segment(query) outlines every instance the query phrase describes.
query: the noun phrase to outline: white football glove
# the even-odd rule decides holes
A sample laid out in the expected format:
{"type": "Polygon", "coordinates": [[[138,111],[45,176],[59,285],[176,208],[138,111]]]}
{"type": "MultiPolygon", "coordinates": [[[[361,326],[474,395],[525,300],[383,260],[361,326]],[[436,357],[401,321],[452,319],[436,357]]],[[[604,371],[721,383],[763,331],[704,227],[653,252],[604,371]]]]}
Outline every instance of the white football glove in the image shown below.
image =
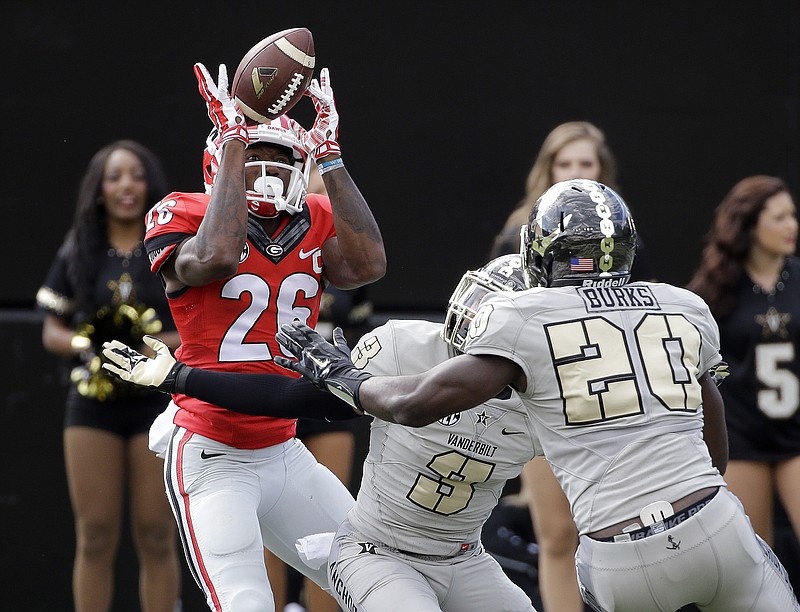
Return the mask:
{"type": "Polygon", "coordinates": [[[156,337],[145,335],[143,339],[144,343],[156,352],[156,358],[150,358],[138,352],[122,342],[115,340],[103,343],[103,355],[112,363],[103,363],[102,367],[109,372],[125,381],[139,385],[153,388],[166,393],[175,393],[183,389],[185,379],[191,368],[176,360],[165,343],[156,337]]]}
{"type": "Polygon", "coordinates": [[[317,113],[316,119],[311,129],[300,136],[306,151],[317,160],[328,155],[340,155],[341,151],[338,142],[338,136],[339,116],[335,104],[333,92],[330,82],[329,72],[328,68],[322,68],[320,72],[319,83],[316,78],[312,80],[305,94],[311,97],[317,113]]]}
{"type": "Polygon", "coordinates": [[[224,143],[233,139],[239,140],[248,145],[249,139],[245,124],[245,118],[236,104],[230,97],[228,90],[228,76],[225,64],[220,64],[218,80],[216,84],[203,64],[195,63],[194,70],[200,93],[206,102],[209,117],[219,133],[218,145],[220,149],[224,143]]]}

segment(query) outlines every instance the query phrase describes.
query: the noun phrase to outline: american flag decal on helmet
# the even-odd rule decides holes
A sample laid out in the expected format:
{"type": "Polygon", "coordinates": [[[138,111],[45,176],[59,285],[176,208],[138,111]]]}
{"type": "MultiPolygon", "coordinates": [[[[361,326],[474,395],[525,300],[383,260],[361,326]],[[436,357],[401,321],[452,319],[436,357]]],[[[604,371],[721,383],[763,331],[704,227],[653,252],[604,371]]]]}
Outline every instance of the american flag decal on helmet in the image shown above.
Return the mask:
{"type": "Polygon", "coordinates": [[[590,258],[586,258],[570,257],[570,270],[573,272],[594,272],[594,260],[590,258]]]}

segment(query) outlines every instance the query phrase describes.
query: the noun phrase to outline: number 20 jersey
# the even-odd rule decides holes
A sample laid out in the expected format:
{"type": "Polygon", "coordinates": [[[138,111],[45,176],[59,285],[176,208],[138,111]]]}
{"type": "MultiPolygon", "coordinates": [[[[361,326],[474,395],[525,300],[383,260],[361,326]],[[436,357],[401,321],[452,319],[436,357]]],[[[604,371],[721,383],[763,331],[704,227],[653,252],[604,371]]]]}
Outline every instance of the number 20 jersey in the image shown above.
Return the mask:
{"type": "Polygon", "coordinates": [[[533,289],[522,292],[488,294],[470,325],[465,350],[468,354],[491,354],[505,357],[519,364],[527,379],[527,388],[519,395],[529,409],[545,453],[571,505],[572,514],[580,533],[587,534],[639,514],[644,505],[660,500],[671,502],[704,487],[725,486],[702,438],[702,397],[698,378],[720,362],[718,328],[705,302],[693,293],[670,285],[639,282],[620,287],[573,287],[533,289]]]}
{"type": "MultiPolygon", "coordinates": [[[[328,197],[309,194],[303,211],[290,217],[287,224],[272,237],[266,235],[260,225],[251,218],[248,223],[248,235],[237,272],[231,277],[202,286],[187,287],[173,295],[168,295],[170,308],[181,338],[181,345],[176,352],[177,358],[191,366],[212,370],[295,375],[272,362],[275,354],[286,354],[274,338],[280,325],[298,319],[312,327],[316,325],[323,288],[321,246],[336,233],[328,197]]],[[[291,438],[295,431],[295,420],[252,416],[233,412],[181,394],[176,394],[173,399],[181,409],[175,414],[175,423],[189,430],[237,448],[250,449],[274,445],[291,438]]],[[[196,234],[211,196],[198,193],[171,193],[147,213],[145,243],[153,271],[157,272],[182,241],[196,234]]]]}
{"type": "MultiPolygon", "coordinates": [[[[374,418],[371,427],[369,445],[356,505],[349,514],[350,523],[361,536],[397,549],[418,554],[451,556],[471,548],[480,538],[482,526],[496,505],[506,481],[518,475],[526,462],[542,452],[527,411],[514,392],[506,394],[466,411],[452,415],[420,428],[408,427],[374,418]]],[[[442,324],[416,320],[392,320],[363,336],[352,351],[354,365],[376,375],[404,375],[424,372],[451,357],[449,346],[440,338],[442,324]]]]}

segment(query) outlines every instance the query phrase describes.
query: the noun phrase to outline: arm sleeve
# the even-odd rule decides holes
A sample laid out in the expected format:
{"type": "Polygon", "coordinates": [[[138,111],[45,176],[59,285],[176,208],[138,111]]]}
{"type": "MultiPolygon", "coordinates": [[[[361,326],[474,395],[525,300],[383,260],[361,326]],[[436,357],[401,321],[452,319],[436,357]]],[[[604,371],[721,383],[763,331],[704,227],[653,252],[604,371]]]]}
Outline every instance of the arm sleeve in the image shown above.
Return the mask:
{"type": "Polygon", "coordinates": [[[219,372],[194,368],[188,374],[183,392],[187,395],[206,401],[233,411],[256,416],[267,416],[281,418],[313,418],[331,421],[351,419],[359,416],[350,406],[331,394],[318,389],[306,379],[299,379],[273,374],[258,374],[219,372]]]}

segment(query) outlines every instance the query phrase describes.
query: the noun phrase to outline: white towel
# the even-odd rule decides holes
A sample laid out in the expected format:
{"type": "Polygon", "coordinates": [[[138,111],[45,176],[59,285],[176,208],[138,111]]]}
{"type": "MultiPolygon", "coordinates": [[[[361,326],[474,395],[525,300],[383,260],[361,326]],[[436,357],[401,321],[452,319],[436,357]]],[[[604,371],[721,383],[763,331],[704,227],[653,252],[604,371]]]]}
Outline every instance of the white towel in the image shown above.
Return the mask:
{"type": "Polygon", "coordinates": [[[295,545],[300,557],[306,565],[313,569],[318,569],[327,561],[335,534],[334,532],[327,532],[307,536],[299,539],[295,543],[295,545]]]}
{"type": "Polygon", "coordinates": [[[159,458],[165,458],[165,454],[168,446],[170,437],[174,429],[173,419],[178,409],[177,405],[171,401],[165,410],[157,416],[149,430],[148,446],[159,458]]]}

